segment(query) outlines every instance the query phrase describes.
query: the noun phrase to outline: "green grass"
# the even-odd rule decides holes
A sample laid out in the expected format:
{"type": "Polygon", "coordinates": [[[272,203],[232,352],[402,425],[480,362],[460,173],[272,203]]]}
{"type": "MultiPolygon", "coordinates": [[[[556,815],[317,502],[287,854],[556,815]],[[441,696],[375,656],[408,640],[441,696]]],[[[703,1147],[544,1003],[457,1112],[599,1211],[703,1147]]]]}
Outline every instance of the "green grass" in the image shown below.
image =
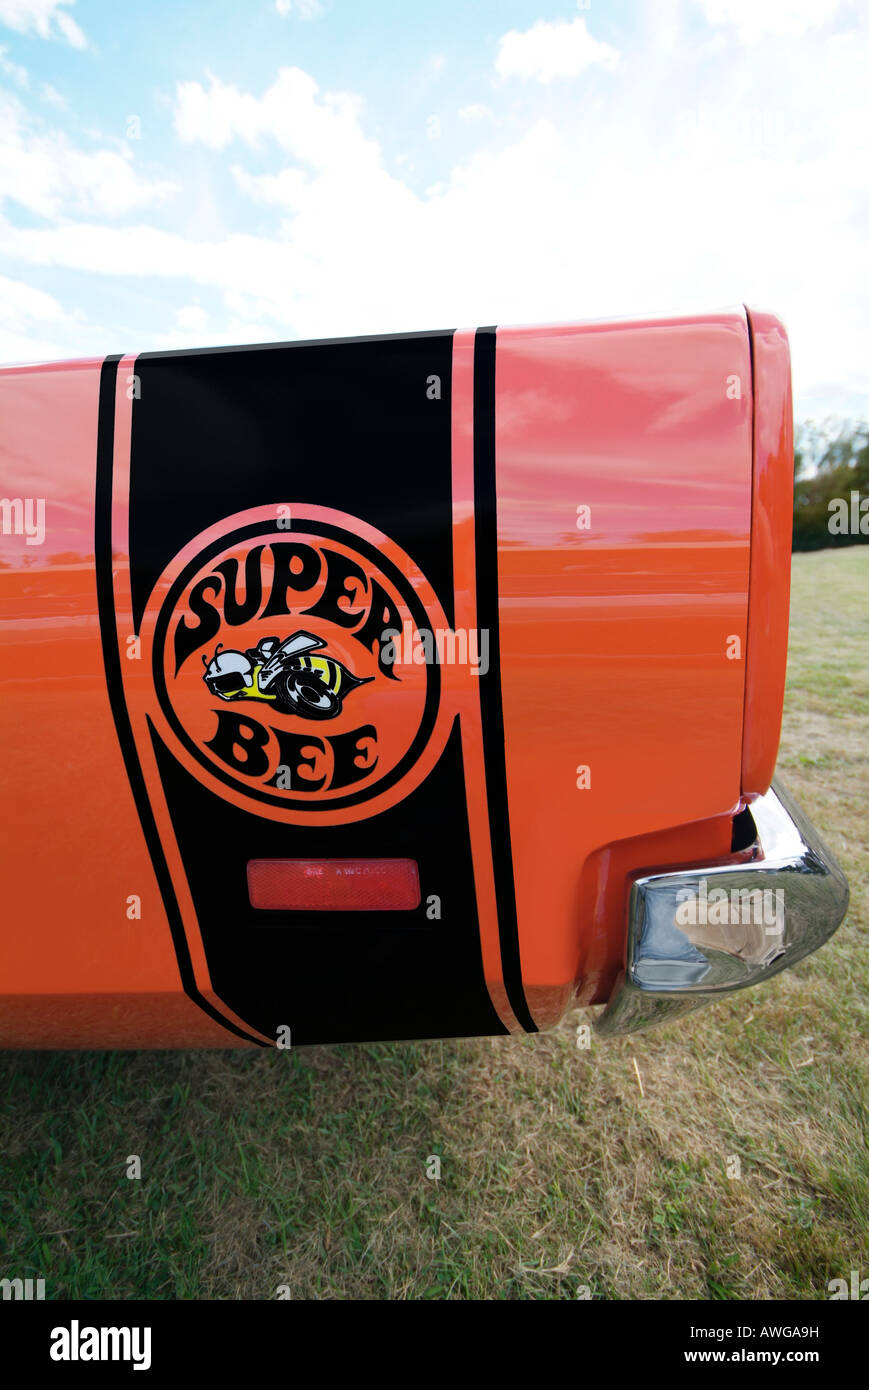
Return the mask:
{"type": "Polygon", "coordinates": [[[376,1298],[619,1298],[822,1298],[830,1278],[869,1275],[866,1034],[869,718],[869,547],[794,556],[791,654],[779,771],[845,866],[853,892],[848,919],[825,949],[774,981],[657,1032],[578,1051],[575,1015],[541,1037],[275,1052],[0,1054],[3,1136],[0,1170],[0,1275],[45,1278],[48,1298],[263,1298],[288,1284],[294,1297],[376,1298]],[[125,1177],[130,1154],[142,1156],[142,1181],[125,1177]],[[425,1177],[430,1155],[441,1158],[440,1182],[425,1177]],[[735,1156],[742,1177],[727,1176],[735,1156]]]}

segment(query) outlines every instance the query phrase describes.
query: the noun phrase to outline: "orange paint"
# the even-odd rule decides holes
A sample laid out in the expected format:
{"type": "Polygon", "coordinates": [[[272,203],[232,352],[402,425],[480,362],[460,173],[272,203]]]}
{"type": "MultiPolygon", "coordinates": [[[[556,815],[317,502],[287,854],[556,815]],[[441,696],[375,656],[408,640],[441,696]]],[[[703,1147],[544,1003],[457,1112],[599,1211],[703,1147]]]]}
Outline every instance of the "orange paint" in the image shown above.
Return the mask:
{"type": "MultiPolygon", "coordinates": [[[[498,330],[496,372],[499,567],[503,680],[508,779],[523,982],[559,1011],[577,979],[584,998],[596,980],[605,988],[621,960],[624,936],[623,866],[619,867],[602,921],[596,907],[599,895],[584,866],[611,845],[696,822],[710,823],[694,844],[717,850],[723,834],[717,823],[739,806],[751,513],[751,366],[745,313],[737,310],[703,317],[498,330]],[[590,787],[579,790],[580,768],[589,768],[590,787]],[[728,659],[728,642],[738,640],[740,657],[728,659]]],[[[672,835],[661,850],[681,858],[681,835],[672,835]]]]}
{"type": "MultiPolygon", "coordinates": [[[[465,666],[455,673],[460,686],[462,740],[468,800],[468,810],[483,964],[487,989],[498,1016],[510,1032],[522,1031],[510,1004],[504,984],[491,845],[480,705],[480,679],[465,666]]],[[[470,632],[479,628],[476,598],[476,555],[474,517],[473,416],[474,330],[457,331],[453,344],[452,415],[452,471],[454,582],[457,628],[470,632]]]]}
{"type": "Polygon", "coordinates": [[[23,536],[3,536],[0,572],[0,706],[4,712],[0,786],[4,814],[0,872],[4,895],[4,929],[0,934],[0,1044],[7,1047],[188,1046],[235,1046],[239,1041],[206,1016],[183,993],[164,909],[131,794],[110,711],[96,611],[94,568],[94,472],[100,363],[91,361],[0,372],[1,471],[9,494],[45,499],[46,533],[43,545],[28,547],[23,536]],[[127,917],[131,897],[139,898],[141,919],[127,917]]]}
{"type": "Polygon", "coordinates": [[[786,674],[793,503],[793,423],[789,348],[785,328],[773,315],[751,310],[749,315],[753,352],[754,390],[754,458],[751,566],[742,778],[744,799],[751,800],[769,790],[778,751],[786,674]]]}

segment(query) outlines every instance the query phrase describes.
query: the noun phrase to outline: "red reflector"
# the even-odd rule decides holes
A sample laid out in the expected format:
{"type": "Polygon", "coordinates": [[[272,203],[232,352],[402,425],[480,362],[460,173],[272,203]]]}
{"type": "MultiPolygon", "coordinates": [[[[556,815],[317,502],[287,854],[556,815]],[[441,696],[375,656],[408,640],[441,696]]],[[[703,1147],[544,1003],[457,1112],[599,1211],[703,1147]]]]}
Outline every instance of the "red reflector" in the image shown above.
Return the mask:
{"type": "Polygon", "coordinates": [[[338,859],[316,860],[265,859],[251,861],[246,865],[250,903],[255,909],[276,910],[412,910],[420,904],[420,888],[417,862],[409,859],[338,859]]]}

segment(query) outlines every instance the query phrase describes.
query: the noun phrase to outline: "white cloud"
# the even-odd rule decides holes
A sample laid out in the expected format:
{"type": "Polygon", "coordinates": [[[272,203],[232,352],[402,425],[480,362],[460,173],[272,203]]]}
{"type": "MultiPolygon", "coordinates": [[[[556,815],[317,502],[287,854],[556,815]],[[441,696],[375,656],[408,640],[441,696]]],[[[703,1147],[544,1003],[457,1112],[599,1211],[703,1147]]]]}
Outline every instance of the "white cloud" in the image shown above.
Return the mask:
{"type": "Polygon", "coordinates": [[[841,7],[842,0],[698,0],[709,23],[715,25],[730,25],[736,28],[739,38],[746,43],[752,43],[768,35],[783,37],[798,37],[810,30],[822,27],[832,20],[841,7]]]}
{"type": "Polygon", "coordinates": [[[194,303],[183,307],[176,314],[176,328],[185,333],[201,334],[207,331],[208,315],[199,303],[194,303]]]}
{"type": "Polygon", "coordinates": [[[161,201],[176,191],[178,185],[166,180],[151,181],[138,174],[130,156],[105,149],[83,151],[73,146],[62,130],[44,132],[34,129],[26,111],[16,98],[0,93],[0,204],[5,199],[46,218],[73,213],[111,217],[161,201]]]}
{"type": "Polygon", "coordinates": [[[547,84],[558,78],[573,77],[595,65],[613,70],[618,64],[619,52],[609,44],[595,40],[589,32],[584,17],[572,21],[550,22],[540,20],[527,31],[512,30],[501,37],[495,62],[496,72],[503,78],[516,77],[535,80],[547,84]]]}
{"type": "Polygon", "coordinates": [[[89,347],[85,347],[82,337],[86,322],[83,314],[66,310],[56,298],[24,282],[0,276],[0,361],[14,362],[44,361],[79,355],[88,350],[99,350],[92,336],[89,347]]]}
{"type": "Polygon", "coordinates": [[[22,66],[16,63],[7,56],[8,51],[5,46],[0,45],[0,71],[22,89],[26,89],[29,85],[29,76],[27,70],[22,66]]]}
{"type": "Polygon", "coordinates": [[[458,112],[459,118],[463,120],[471,121],[492,120],[494,115],[490,107],[482,103],[471,103],[460,108],[458,112]]]}
{"type": "Polygon", "coordinates": [[[176,312],[171,326],[156,336],[154,346],[159,349],[182,349],[241,344],[261,340],[263,335],[263,323],[271,320],[270,306],[245,295],[229,292],[225,298],[226,312],[214,314],[206,311],[197,300],[183,306],[176,312]]]}
{"type": "Polygon", "coordinates": [[[175,312],[173,325],[159,336],[159,347],[166,349],[175,349],[189,347],[202,347],[219,345],[211,336],[210,316],[198,302],[193,302],[180,308],[175,312]]]}
{"type": "Polygon", "coordinates": [[[0,0],[0,23],[20,33],[34,32],[42,38],[56,38],[55,29],[72,46],[80,49],[87,46],[86,36],[76,22],[62,7],[74,4],[76,0],[0,0]]]}
{"type": "Polygon", "coordinates": [[[66,109],[68,103],[63,95],[51,84],[47,82],[42,82],[40,89],[40,95],[43,101],[52,106],[58,109],[66,109]]]}
{"type": "Polygon", "coordinates": [[[33,319],[45,323],[57,323],[63,321],[66,316],[61,304],[54,297],[23,282],[0,277],[0,303],[8,314],[23,319],[33,319]]]}
{"type": "Polygon", "coordinates": [[[318,0],[276,0],[275,7],[281,17],[292,15],[304,21],[309,21],[321,17],[325,12],[325,6],[318,0]]]}
{"type": "Polygon", "coordinates": [[[357,96],[343,92],[322,92],[314,79],[297,67],[281,68],[274,83],[260,99],[210,75],[208,90],[196,81],[177,84],[174,126],[181,141],[201,144],[219,151],[237,139],[254,147],[263,141],[273,141],[292,157],[314,168],[363,166],[370,167],[379,163],[379,147],[364,136],[360,123],[361,103],[357,96]]]}
{"type": "Polygon", "coordinates": [[[265,205],[293,211],[301,208],[310,186],[309,177],[301,170],[293,168],[284,169],[273,175],[252,175],[241,166],[232,165],[231,172],[239,191],[254,201],[265,205]]]}

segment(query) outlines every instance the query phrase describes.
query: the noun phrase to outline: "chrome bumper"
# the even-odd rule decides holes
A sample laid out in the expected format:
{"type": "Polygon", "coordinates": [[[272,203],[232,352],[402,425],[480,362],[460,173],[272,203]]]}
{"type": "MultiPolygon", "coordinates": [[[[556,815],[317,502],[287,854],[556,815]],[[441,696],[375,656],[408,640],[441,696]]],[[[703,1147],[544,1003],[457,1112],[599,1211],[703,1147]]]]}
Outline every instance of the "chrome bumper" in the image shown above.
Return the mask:
{"type": "Polygon", "coordinates": [[[757,984],[816,950],[837,929],[847,909],[849,894],[845,875],[810,823],[781,786],[774,782],[771,790],[749,807],[757,833],[753,844],[725,859],[686,869],[635,877],[630,890],[626,964],[604,1013],[597,1019],[597,1030],[604,1035],[617,1035],[671,1020],[731,992],[757,984]]]}

